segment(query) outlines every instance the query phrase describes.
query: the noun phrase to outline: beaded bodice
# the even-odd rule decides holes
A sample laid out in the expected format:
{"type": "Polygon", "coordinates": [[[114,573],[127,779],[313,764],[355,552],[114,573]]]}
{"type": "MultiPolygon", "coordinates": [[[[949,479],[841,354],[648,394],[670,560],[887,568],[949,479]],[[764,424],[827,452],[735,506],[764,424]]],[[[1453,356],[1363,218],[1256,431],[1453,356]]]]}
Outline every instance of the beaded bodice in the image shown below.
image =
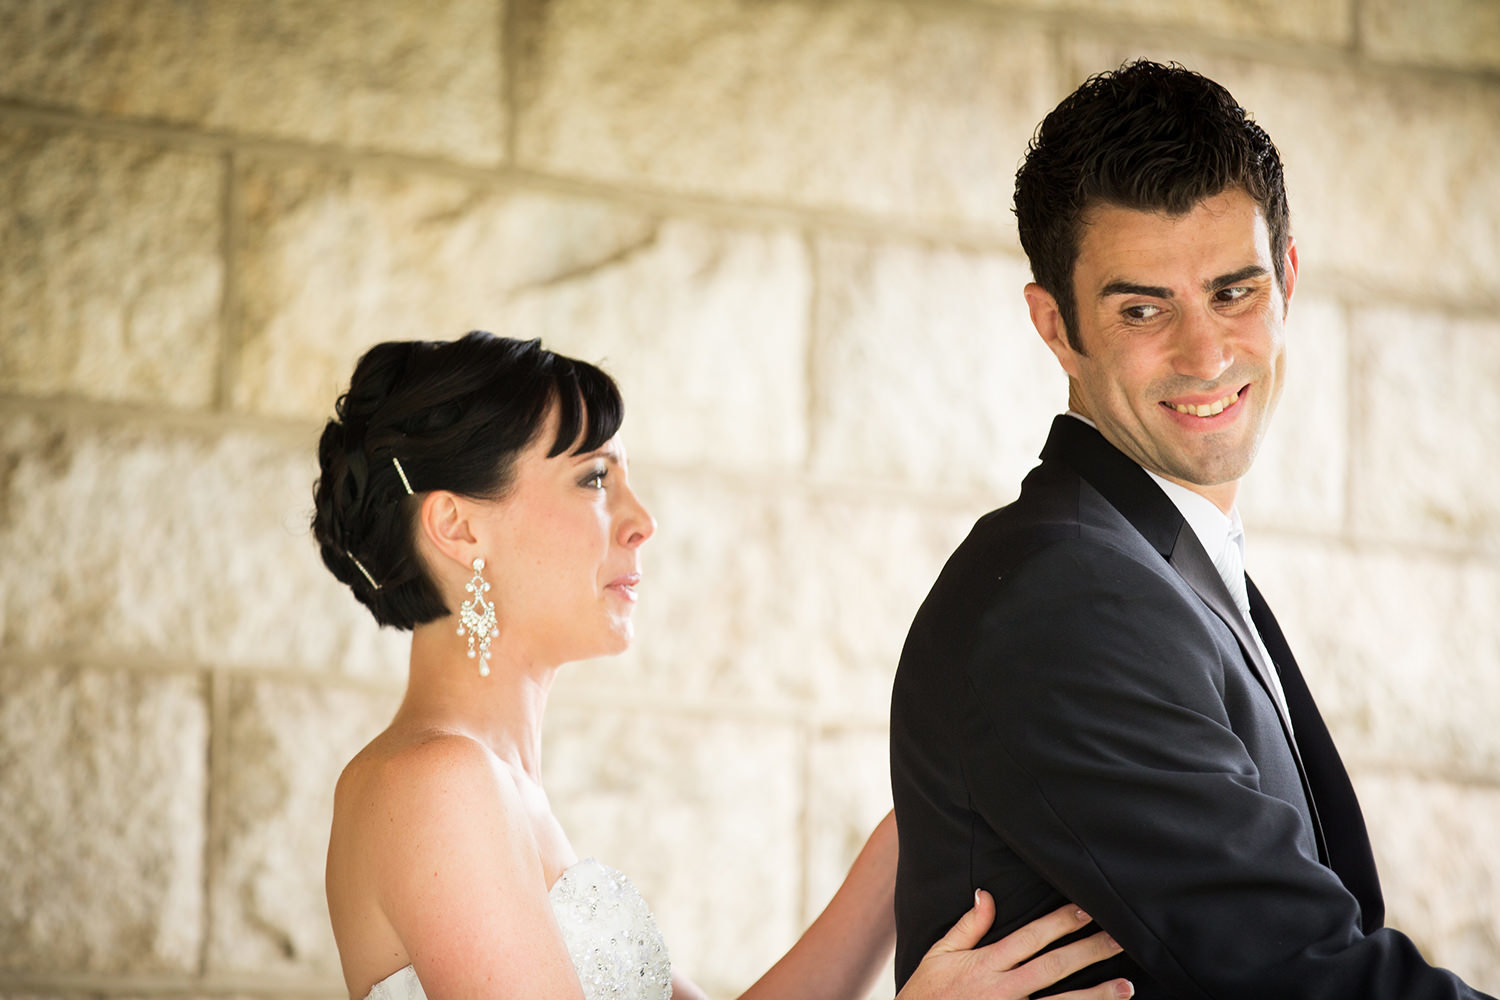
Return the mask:
{"type": "MultiPolygon", "coordinates": [[[[627,877],[589,857],[567,868],[549,891],[549,900],[587,1000],[665,1000],[671,993],[669,955],[650,909],[627,877]]],[[[374,986],[365,1000],[427,1000],[410,964],[374,986]]]]}

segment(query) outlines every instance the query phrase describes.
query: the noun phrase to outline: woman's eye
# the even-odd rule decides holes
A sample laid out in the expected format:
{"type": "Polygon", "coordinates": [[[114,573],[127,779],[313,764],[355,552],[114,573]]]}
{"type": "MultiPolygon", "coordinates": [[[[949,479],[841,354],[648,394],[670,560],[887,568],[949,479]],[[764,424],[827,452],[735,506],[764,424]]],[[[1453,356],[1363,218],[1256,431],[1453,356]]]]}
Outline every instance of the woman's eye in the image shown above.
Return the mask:
{"type": "Polygon", "coordinates": [[[607,470],[601,469],[591,471],[582,481],[581,485],[594,489],[603,489],[607,476],[607,470]]]}

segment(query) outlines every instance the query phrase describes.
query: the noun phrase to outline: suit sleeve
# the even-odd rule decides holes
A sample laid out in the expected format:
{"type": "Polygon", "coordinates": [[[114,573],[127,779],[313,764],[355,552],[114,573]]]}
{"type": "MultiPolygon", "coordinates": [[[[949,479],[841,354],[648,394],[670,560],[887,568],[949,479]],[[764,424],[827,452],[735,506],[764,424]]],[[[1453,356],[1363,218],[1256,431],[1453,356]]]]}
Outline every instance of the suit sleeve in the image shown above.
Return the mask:
{"type": "Polygon", "coordinates": [[[1256,765],[1230,724],[1224,697],[1228,649],[1214,638],[1209,621],[1164,573],[1104,544],[1077,539],[1050,545],[1007,575],[979,620],[962,666],[973,700],[964,718],[972,807],[1035,871],[1092,915],[1150,975],[1181,996],[1209,998],[1359,998],[1417,1000],[1481,996],[1448,972],[1428,966],[1408,939],[1392,930],[1361,934],[1358,905],[1330,870],[1307,853],[1305,819],[1293,805],[1262,790],[1256,765]]]}

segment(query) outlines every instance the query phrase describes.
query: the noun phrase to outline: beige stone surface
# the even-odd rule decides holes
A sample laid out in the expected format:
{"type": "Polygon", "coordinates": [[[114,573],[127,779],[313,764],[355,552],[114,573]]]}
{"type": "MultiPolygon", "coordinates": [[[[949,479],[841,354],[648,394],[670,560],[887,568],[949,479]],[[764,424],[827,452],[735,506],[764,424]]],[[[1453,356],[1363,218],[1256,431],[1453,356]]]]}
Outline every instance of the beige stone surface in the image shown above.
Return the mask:
{"type": "Polygon", "coordinates": [[[1460,784],[1408,773],[1355,772],[1353,776],[1369,829],[1387,903],[1388,924],[1409,934],[1430,963],[1451,969],[1472,986],[1493,994],[1500,986],[1500,919],[1493,902],[1500,894],[1500,862],[1493,848],[1493,832],[1500,827],[1500,789],[1493,784],[1460,784]]]}
{"type": "Polygon", "coordinates": [[[1361,48],[1377,59],[1492,72],[1500,68],[1500,7],[1491,0],[1428,0],[1420,4],[1407,0],[1368,0],[1357,7],[1361,48]]]}
{"type": "Polygon", "coordinates": [[[307,528],[316,467],[312,440],[292,443],[243,431],[190,432],[149,425],[19,415],[8,417],[0,430],[0,565],[27,569],[0,575],[0,648],[34,654],[53,651],[104,657],[127,656],[214,665],[277,666],[403,681],[407,646],[401,634],[378,630],[362,606],[323,568],[307,528]]]}
{"type": "Polygon", "coordinates": [[[387,339],[451,339],[475,328],[507,333],[506,303],[511,292],[591,270],[651,240],[655,225],[648,218],[595,202],[482,189],[454,179],[385,171],[354,171],[259,161],[249,163],[238,175],[240,303],[232,401],[237,409],[262,414],[327,418],[364,348],[387,339]]]}
{"type": "Polygon", "coordinates": [[[204,686],[199,678],[177,674],[143,674],[0,661],[0,855],[7,859],[0,901],[0,967],[28,972],[132,972],[185,973],[195,971],[202,938],[203,873],[208,725],[204,686]]]}
{"type": "Polygon", "coordinates": [[[517,158],[525,167],[698,195],[872,212],[928,221],[1012,228],[1008,208],[1016,158],[1047,103],[1052,51],[1040,29],[977,18],[951,6],[856,2],[738,4],[729,0],[569,0],[522,4],[527,55],[519,71],[517,158]]]}
{"type": "Polygon", "coordinates": [[[818,476],[870,483],[902,482],[925,489],[985,489],[993,492],[999,503],[1014,497],[1025,472],[1035,464],[1053,417],[1067,408],[1067,379],[1031,324],[1022,291],[1030,276],[1024,260],[914,245],[877,245],[828,239],[818,246],[819,287],[816,318],[813,470],[818,476]]]}
{"type": "Polygon", "coordinates": [[[1500,733],[1493,723],[1500,700],[1500,617],[1500,567],[1485,559],[1456,560],[1411,549],[1353,551],[1339,545],[1261,532],[1249,539],[1246,564],[1275,612],[1344,757],[1367,768],[1395,766],[1490,781],[1500,770],[1500,733]]]}
{"type": "Polygon", "coordinates": [[[653,710],[649,704],[568,708],[559,702],[549,716],[543,773],[552,805],[579,856],[592,856],[629,874],[654,910],[675,966],[713,995],[734,995],[747,986],[790,946],[798,931],[799,816],[802,806],[800,744],[796,727],[787,723],[743,721],[653,710]]]}
{"type": "Polygon", "coordinates": [[[1349,332],[1345,311],[1335,302],[1295,293],[1287,328],[1286,380],[1283,395],[1250,474],[1244,479],[1237,502],[1250,530],[1273,526],[1336,534],[1347,524],[1352,415],[1349,332]]]}
{"type": "Polygon", "coordinates": [[[712,478],[649,476],[642,487],[660,526],[643,553],[644,577],[636,620],[636,647],[627,656],[568,667],[558,686],[571,692],[614,690],[652,698],[742,704],[772,711],[814,710],[833,717],[882,723],[888,714],[890,684],[911,619],[941,566],[981,510],[912,505],[897,499],[780,495],[774,485],[757,489],[712,478]]]}
{"type": "Polygon", "coordinates": [[[0,131],[0,247],[0,391],[134,401],[199,408],[213,402],[221,346],[220,308],[225,273],[221,256],[223,163],[215,157],[56,129],[8,125],[0,131]]]}
{"type": "Polygon", "coordinates": [[[1351,0],[1309,0],[1297,3],[1245,3],[1238,0],[1209,0],[1185,4],[1182,0],[986,0],[990,5],[1021,11],[1044,11],[1065,17],[1068,27],[1097,30],[1101,24],[1132,30],[1156,27],[1195,31],[1240,41],[1250,38],[1344,46],[1352,40],[1353,20],[1351,0]]]}
{"type": "Polygon", "coordinates": [[[1398,309],[1364,309],[1353,312],[1352,327],[1359,366],[1359,416],[1356,433],[1353,491],[1354,529],[1362,538],[1407,540],[1500,553],[1500,467],[1494,460],[1500,453],[1500,396],[1494,389],[1500,381],[1500,324],[1491,319],[1463,319],[1432,312],[1398,309]]]}
{"type": "MultiPolygon", "coordinates": [[[[853,861],[878,822],[892,809],[890,780],[888,732],[884,726],[853,728],[830,728],[817,731],[808,746],[808,795],[805,820],[807,831],[807,868],[804,897],[805,920],[810,922],[825,906],[842,883],[853,861]]],[[[880,982],[889,994],[890,978],[880,982]]]]}
{"type": "Polygon", "coordinates": [[[1393,295],[1464,304],[1500,301],[1500,129],[1500,88],[1489,78],[1376,73],[1358,69],[1253,62],[1180,46],[1132,46],[1089,39],[1070,46],[1069,73],[1074,80],[1138,54],[1179,61],[1223,83],[1268,131],[1282,153],[1304,280],[1335,282],[1360,290],[1361,297],[1393,295]]]}
{"type": "Polygon", "coordinates": [[[342,980],[322,888],[335,783],[346,762],[390,721],[400,697],[245,677],[231,682],[224,740],[226,758],[216,770],[216,828],[213,839],[208,970],[214,973],[298,975],[320,978],[335,988],[342,980]]]}
{"type": "Polygon", "coordinates": [[[802,240],[789,230],[722,227],[681,220],[662,221],[650,238],[598,264],[519,289],[513,298],[507,328],[518,337],[538,336],[558,351],[602,363],[620,382],[628,413],[623,433],[632,457],[740,469],[801,466],[807,451],[808,350],[811,283],[809,255],[802,240]]]}
{"type": "MultiPolygon", "coordinates": [[[[809,790],[805,823],[807,870],[804,880],[804,923],[816,917],[838,889],[869,834],[891,808],[888,741],[885,728],[875,729],[834,729],[817,732],[808,749],[809,790]]],[[[868,1000],[887,1000],[894,990],[895,972],[893,953],[868,990],[868,1000]]]]}
{"type": "Polygon", "coordinates": [[[502,4],[496,0],[444,0],[418,5],[392,0],[353,5],[330,1],[280,0],[251,4],[181,4],[166,0],[135,0],[106,4],[62,4],[36,0],[12,0],[0,12],[0,96],[30,104],[221,131],[435,156],[484,165],[498,162],[503,154],[501,40],[502,4]]]}

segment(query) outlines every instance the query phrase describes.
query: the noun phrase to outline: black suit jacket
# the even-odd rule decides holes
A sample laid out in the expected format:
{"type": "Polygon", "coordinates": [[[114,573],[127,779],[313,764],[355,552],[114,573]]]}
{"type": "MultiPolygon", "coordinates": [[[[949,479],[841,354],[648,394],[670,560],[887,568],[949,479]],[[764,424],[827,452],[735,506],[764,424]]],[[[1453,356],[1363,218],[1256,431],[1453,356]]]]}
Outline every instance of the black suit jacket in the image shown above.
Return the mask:
{"type": "Polygon", "coordinates": [[[1263,663],[1247,627],[1191,527],[1146,473],[1082,421],[1060,416],[1017,502],[983,517],[946,566],[912,625],[896,676],[891,714],[891,768],[901,852],[896,893],[898,986],[906,981],[927,949],[970,907],[976,886],[994,895],[998,914],[988,942],[1070,900],[1084,908],[1121,943],[1126,953],[1054,987],[1059,992],[1123,974],[1134,981],[1138,998],[1471,998],[1481,996],[1448,972],[1427,965],[1407,937],[1383,927],[1383,904],[1364,823],[1347,776],[1277,624],[1252,583],[1252,616],[1276,665],[1263,663]],[[1291,717],[1281,716],[1262,675],[1279,666],[1291,717]]]}

